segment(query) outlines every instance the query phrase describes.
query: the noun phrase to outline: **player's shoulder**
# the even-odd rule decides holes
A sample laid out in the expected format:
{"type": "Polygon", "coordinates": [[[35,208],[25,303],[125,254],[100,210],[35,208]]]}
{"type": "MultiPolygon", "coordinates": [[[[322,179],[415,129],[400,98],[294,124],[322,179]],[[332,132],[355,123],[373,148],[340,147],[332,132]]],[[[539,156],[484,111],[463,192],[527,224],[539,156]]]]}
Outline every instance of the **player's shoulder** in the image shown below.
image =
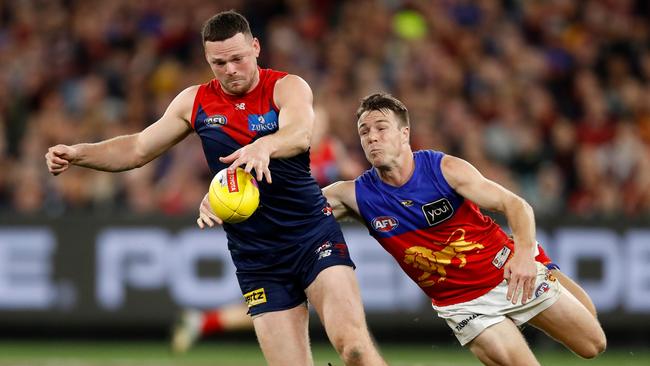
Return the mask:
{"type": "Polygon", "coordinates": [[[276,105],[280,106],[293,101],[306,101],[311,104],[313,98],[313,94],[311,89],[307,82],[299,76],[292,74],[287,74],[275,81],[273,93],[276,105]]]}
{"type": "Polygon", "coordinates": [[[436,170],[440,167],[441,161],[444,156],[444,153],[434,150],[418,150],[413,152],[413,156],[416,164],[416,171],[425,171],[436,170]]]}
{"type": "Polygon", "coordinates": [[[463,166],[469,165],[470,164],[466,161],[458,157],[451,155],[445,155],[441,157],[440,165],[442,169],[446,171],[451,170],[457,169],[463,166]]]}
{"type": "Polygon", "coordinates": [[[420,150],[414,151],[414,158],[417,159],[440,159],[445,156],[445,153],[444,153],[440,151],[429,149],[425,149],[427,150],[420,150]]]}
{"type": "Polygon", "coordinates": [[[261,80],[262,79],[276,79],[274,80],[280,79],[288,75],[292,75],[287,72],[268,68],[259,68],[261,80]]]}
{"type": "Polygon", "coordinates": [[[184,89],[180,92],[179,93],[174,100],[183,103],[190,103],[190,107],[191,107],[198,92],[202,85],[193,85],[184,89]]]}
{"type": "Polygon", "coordinates": [[[201,85],[193,85],[186,88],[179,93],[172,101],[169,106],[169,110],[176,112],[177,115],[182,116],[186,116],[191,115],[192,110],[194,103],[196,97],[201,85]]]}
{"type": "Polygon", "coordinates": [[[283,71],[267,68],[260,68],[260,82],[265,84],[269,83],[281,86],[287,85],[288,88],[295,84],[303,84],[308,86],[307,82],[300,76],[283,71]]]}
{"type": "Polygon", "coordinates": [[[358,176],[353,182],[357,185],[368,185],[372,183],[375,179],[376,177],[376,173],[374,172],[374,168],[370,168],[358,176]]]}
{"type": "Polygon", "coordinates": [[[301,89],[305,88],[311,90],[311,89],[306,81],[298,75],[285,73],[284,75],[278,77],[275,86],[276,90],[279,88],[285,89],[290,91],[297,89],[295,88],[301,89]]]}

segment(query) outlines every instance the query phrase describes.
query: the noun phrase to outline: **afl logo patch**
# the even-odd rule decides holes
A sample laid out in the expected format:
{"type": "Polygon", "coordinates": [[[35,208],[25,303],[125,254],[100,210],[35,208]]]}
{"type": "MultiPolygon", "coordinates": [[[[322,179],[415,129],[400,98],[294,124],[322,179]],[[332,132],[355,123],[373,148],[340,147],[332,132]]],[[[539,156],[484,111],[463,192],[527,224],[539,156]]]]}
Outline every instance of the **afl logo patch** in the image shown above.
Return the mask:
{"type": "Polygon", "coordinates": [[[398,220],[394,217],[390,216],[381,216],[373,219],[371,223],[372,227],[375,231],[382,232],[388,232],[394,230],[399,224],[398,220]]]}
{"type": "Polygon", "coordinates": [[[535,297],[538,297],[545,293],[549,291],[550,287],[550,286],[548,283],[544,282],[542,282],[537,288],[535,292],[535,297]]]}
{"type": "Polygon", "coordinates": [[[204,119],[204,122],[206,126],[215,126],[217,127],[225,125],[227,122],[227,118],[223,115],[214,115],[208,117],[204,119]]]}

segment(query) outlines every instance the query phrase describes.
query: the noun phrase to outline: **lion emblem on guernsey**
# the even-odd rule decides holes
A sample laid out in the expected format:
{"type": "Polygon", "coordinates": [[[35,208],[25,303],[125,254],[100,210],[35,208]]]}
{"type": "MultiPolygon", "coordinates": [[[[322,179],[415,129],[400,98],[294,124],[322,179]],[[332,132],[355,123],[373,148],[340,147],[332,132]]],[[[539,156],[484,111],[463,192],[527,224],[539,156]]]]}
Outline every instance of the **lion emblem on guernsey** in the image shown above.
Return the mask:
{"type": "Polygon", "coordinates": [[[405,250],[404,262],[411,265],[415,268],[424,271],[422,275],[418,277],[417,281],[420,287],[429,287],[437,283],[445,281],[447,273],[445,267],[451,264],[454,259],[458,260],[453,264],[460,268],[464,267],[467,261],[464,252],[485,248],[482,244],[474,242],[469,242],[465,240],[465,229],[458,229],[451,234],[445,243],[434,243],[445,247],[442,250],[436,251],[420,246],[414,246],[405,250]],[[431,277],[433,273],[437,273],[439,277],[436,279],[431,277]],[[458,238],[453,240],[456,236],[458,238]]]}

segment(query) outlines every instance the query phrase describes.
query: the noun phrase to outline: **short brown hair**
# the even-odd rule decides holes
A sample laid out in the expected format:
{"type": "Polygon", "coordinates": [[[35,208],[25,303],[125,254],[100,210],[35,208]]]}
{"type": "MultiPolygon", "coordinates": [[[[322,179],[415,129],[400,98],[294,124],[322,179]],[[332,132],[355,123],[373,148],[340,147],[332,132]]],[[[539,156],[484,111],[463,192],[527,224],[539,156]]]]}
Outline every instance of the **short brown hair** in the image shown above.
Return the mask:
{"type": "Polygon", "coordinates": [[[362,99],[359,107],[356,112],[357,120],[360,118],[363,113],[371,111],[385,111],[390,110],[398,117],[399,127],[409,127],[409,115],[406,106],[399,100],[390,94],[386,93],[375,93],[365,97],[362,99]]]}
{"type": "Polygon", "coordinates": [[[207,41],[213,42],[226,40],[240,33],[244,34],[246,36],[252,37],[252,35],[248,21],[243,15],[233,10],[229,10],[216,14],[205,22],[202,29],[202,38],[204,43],[207,41]]]}

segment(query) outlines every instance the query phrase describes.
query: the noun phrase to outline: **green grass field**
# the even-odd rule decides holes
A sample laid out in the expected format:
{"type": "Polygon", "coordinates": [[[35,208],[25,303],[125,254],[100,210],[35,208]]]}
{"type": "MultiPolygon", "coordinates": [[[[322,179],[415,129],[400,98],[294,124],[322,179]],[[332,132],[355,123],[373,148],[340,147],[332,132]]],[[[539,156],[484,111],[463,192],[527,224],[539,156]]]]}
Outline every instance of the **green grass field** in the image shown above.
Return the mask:
{"type": "MultiPolygon", "coordinates": [[[[209,366],[250,366],[265,365],[259,350],[255,344],[241,343],[206,342],[199,345],[183,356],[171,356],[166,343],[137,341],[129,342],[34,342],[26,341],[16,342],[0,341],[0,366],[209,366]]],[[[460,348],[418,345],[383,345],[382,351],[389,363],[396,366],[451,366],[480,365],[469,352],[460,348]]],[[[598,359],[589,361],[580,359],[564,350],[534,350],[543,365],[598,365],[633,366],[650,365],[650,349],[635,351],[620,348],[609,350],[598,359]]],[[[315,365],[327,366],[329,362],[334,366],[343,365],[329,345],[317,344],[314,348],[315,365]]]]}

